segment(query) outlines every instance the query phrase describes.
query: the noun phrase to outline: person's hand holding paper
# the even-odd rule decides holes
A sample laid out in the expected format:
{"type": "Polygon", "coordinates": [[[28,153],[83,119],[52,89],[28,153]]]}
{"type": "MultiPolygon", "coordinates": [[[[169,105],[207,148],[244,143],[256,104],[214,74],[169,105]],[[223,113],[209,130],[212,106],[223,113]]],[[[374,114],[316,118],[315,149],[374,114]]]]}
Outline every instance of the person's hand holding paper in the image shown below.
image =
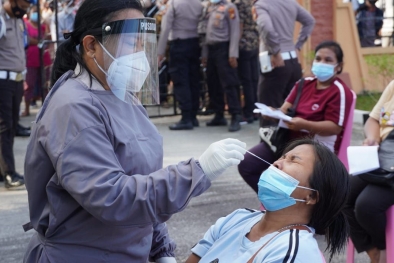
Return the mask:
{"type": "Polygon", "coordinates": [[[260,103],[255,103],[255,104],[257,107],[258,108],[254,110],[254,113],[260,113],[264,116],[267,116],[276,119],[286,121],[290,121],[292,118],[289,116],[285,114],[280,110],[278,109],[274,109],[264,104],[260,103]]]}
{"type": "Polygon", "coordinates": [[[363,142],[363,146],[375,146],[379,145],[379,139],[373,138],[371,138],[367,137],[363,142]]]}
{"type": "Polygon", "coordinates": [[[349,174],[353,175],[357,175],[371,171],[372,171],[380,167],[378,155],[378,146],[349,146],[347,149],[348,160],[349,166],[349,174]]]}
{"type": "Polygon", "coordinates": [[[286,121],[284,121],[288,129],[296,131],[305,131],[306,129],[306,125],[308,121],[302,118],[296,117],[294,117],[290,119],[292,120],[286,121]]]}

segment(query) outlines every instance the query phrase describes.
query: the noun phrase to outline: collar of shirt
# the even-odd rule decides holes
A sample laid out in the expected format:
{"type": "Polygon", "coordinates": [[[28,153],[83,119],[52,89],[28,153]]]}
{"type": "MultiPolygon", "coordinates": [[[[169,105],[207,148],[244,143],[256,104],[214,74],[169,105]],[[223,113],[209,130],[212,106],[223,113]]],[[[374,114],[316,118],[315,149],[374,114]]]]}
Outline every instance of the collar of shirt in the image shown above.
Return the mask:
{"type": "Polygon", "coordinates": [[[90,85],[90,79],[89,74],[86,69],[85,71],[78,63],[74,71],[74,76],[78,79],[88,87],[93,90],[105,90],[104,88],[97,80],[93,75],[92,78],[92,85],[90,85]],[[78,76],[79,72],[81,74],[78,76]]]}

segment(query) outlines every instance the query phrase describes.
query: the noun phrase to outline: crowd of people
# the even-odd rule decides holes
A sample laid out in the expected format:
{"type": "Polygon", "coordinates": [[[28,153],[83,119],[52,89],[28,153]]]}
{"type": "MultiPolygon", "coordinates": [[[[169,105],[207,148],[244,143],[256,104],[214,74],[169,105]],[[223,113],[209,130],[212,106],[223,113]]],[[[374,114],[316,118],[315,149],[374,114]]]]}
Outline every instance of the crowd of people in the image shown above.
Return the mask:
{"type": "MultiPolygon", "coordinates": [[[[352,90],[338,77],[343,69],[345,56],[339,43],[330,40],[320,43],[315,49],[311,76],[303,77],[299,54],[303,45],[311,34],[315,23],[314,17],[295,0],[168,0],[157,1],[121,0],[62,0],[55,9],[53,1],[41,0],[38,10],[36,0],[5,0],[0,11],[0,171],[7,190],[27,185],[31,223],[24,226],[26,231],[35,229],[23,262],[145,262],[174,263],[175,242],[169,237],[165,222],[174,214],[183,210],[192,198],[201,194],[229,167],[236,165],[241,176],[256,193],[264,211],[240,209],[218,220],[192,249],[187,262],[291,262],[324,262],[314,234],[325,235],[331,258],[343,249],[350,235],[358,251],[367,251],[373,263],[383,263],[385,259],[385,210],[394,203],[392,190],[371,184],[358,177],[351,177],[337,155],[353,99],[352,90]],[[158,105],[166,99],[167,85],[171,81],[182,116],[178,122],[169,126],[169,130],[191,130],[199,126],[198,113],[201,109],[201,82],[203,75],[206,83],[210,109],[215,115],[205,126],[228,126],[228,132],[239,132],[242,122],[252,123],[260,119],[260,142],[247,152],[245,143],[232,138],[212,143],[197,159],[191,159],[163,168],[162,138],[149,119],[144,105],[158,105]],[[41,99],[42,105],[30,131],[24,130],[30,137],[25,162],[25,177],[16,171],[13,150],[13,144],[20,116],[30,116],[30,106],[41,99]],[[284,122],[254,113],[255,101],[294,117],[284,122]],[[271,136],[279,126],[289,132],[275,149],[271,136]],[[294,44],[294,26],[298,21],[302,28],[294,44]],[[361,207],[374,207],[369,214],[361,207]],[[225,113],[226,109],[231,117],[229,126],[225,113]],[[26,108],[20,113],[22,97],[26,108]]],[[[365,125],[366,145],[379,145],[393,129],[393,82],[386,89],[365,125]]],[[[382,27],[380,21],[371,19],[358,28],[363,35],[361,43],[370,43],[382,27]]],[[[367,0],[365,6],[357,11],[358,16],[370,17],[373,12],[380,17],[373,0],[367,0]]]]}

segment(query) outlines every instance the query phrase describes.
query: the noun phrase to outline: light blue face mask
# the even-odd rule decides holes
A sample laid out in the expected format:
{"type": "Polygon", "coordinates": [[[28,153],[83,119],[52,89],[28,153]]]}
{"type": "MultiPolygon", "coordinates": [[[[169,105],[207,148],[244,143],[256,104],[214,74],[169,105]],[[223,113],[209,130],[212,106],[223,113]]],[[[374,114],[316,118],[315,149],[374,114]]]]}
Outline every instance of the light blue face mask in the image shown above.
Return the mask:
{"type": "Polygon", "coordinates": [[[220,2],[222,0],[211,0],[209,1],[213,4],[216,4],[220,2]]]}
{"type": "Polygon", "coordinates": [[[37,22],[38,20],[38,13],[36,12],[34,12],[30,14],[30,20],[33,22],[37,22]]]}
{"type": "Polygon", "coordinates": [[[307,201],[300,199],[296,199],[290,196],[297,187],[313,191],[317,191],[306,187],[298,186],[299,181],[275,167],[272,164],[268,169],[263,172],[259,180],[258,185],[258,197],[261,202],[268,211],[277,211],[296,204],[296,201],[303,202],[307,201]]]}
{"type": "Polygon", "coordinates": [[[320,82],[324,82],[332,78],[335,74],[335,68],[337,65],[338,64],[334,65],[323,63],[317,62],[313,62],[312,68],[311,70],[312,72],[317,78],[320,82]]]}

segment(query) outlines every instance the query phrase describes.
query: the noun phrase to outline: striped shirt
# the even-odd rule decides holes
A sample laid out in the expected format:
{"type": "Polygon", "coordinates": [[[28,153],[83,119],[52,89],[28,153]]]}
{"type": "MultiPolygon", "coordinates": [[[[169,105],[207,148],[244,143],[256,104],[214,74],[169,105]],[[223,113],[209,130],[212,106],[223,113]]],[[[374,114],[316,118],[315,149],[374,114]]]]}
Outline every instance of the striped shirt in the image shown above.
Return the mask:
{"type": "Polygon", "coordinates": [[[252,262],[257,263],[267,262],[274,263],[307,262],[322,263],[322,256],[314,236],[314,229],[310,227],[311,233],[305,230],[289,229],[279,233],[275,232],[266,235],[254,242],[250,241],[246,236],[254,225],[264,216],[263,212],[245,209],[239,209],[227,216],[219,219],[205,234],[203,238],[192,248],[192,252],[202,258],[199,263],[209,263],[213,262],[224,263],[245,263],[265,244],[264,248],[260,250],[252,262]]]}

